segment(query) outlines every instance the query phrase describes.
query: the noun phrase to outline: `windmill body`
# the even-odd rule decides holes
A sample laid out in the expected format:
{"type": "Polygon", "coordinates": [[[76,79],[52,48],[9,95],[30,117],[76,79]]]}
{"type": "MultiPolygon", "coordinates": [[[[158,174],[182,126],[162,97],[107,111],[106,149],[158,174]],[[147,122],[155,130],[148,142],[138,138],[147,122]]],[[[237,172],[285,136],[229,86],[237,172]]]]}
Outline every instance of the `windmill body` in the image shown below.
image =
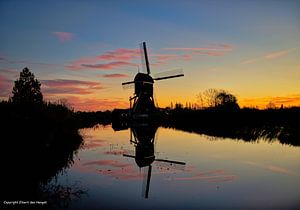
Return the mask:
{"type": "Polygon", "coordinates": [[[123,86],[134,84],[134,96],[129,98],[130,104],[130,110],[129,117],[134,120],[145,119],[151,119],[156,113],[156,109],[153,96],[153,85],[155,80],[162,80],[179,77],[184,76],[184,73],[176,74],[169,74],[161,76],[154,78],[151,75],[146,44],[144,41],[141,46],[141,51],[144,65],[147,72],[142,74],[141,72],[137,73],[133,81],[127,82],[122,83],[123,86]]]}
{"type": "Polygon", "coordinates": [[[155,108],[153,96],[153,87],[154,81],[152,77],[148,74],[143,73],[139,73],[135,76],[134,80],[135,88],[134,95],[135,96],[130,99],[133,100],[133,106],[131,107],[132,113],[140,115],[148,115],[154,112],[155,108]]]}

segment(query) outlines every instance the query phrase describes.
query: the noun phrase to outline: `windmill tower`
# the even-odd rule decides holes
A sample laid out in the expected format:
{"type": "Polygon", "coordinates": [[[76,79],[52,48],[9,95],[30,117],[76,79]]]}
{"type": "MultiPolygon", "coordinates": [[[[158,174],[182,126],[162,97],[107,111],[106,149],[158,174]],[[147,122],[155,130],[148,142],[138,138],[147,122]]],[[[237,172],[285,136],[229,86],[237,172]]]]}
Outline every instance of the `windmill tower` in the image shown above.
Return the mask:
{"type": "Polygon", "coordinates": [[[166,72],[165,74],[160,74],[161,76],[156,77],[152,78],[150,70],[150,66],[148,56],[147,50],[145,41],[141,45],[141,51],[143,63],[145,65],[146,73],[138,72],[135,77],[133,81],[127,82],[122,83],[123,87],[129,85],[134,84],[134,92],[133,97],[129,97],[130,105],[131,115],[133,119],[150,117],[156,110],[154,102],[153,93],[153,87],[154,81],[158,80],[162,80],[174,78],[184,76],[184,74],[182,73],[166,72]]]}

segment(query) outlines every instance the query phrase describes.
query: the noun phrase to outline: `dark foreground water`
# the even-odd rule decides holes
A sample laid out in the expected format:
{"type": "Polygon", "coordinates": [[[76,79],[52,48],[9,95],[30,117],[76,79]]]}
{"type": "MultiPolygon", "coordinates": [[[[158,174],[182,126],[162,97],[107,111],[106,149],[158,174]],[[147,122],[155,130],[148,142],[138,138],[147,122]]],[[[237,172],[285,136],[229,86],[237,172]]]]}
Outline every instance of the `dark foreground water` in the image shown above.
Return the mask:
{"type": "MultiPolygon", "coordinates": [[[[49,184],[60,185],[69,188],[72,192],[65,204],[60,206],[72,209],[184,209],[300,209],[300,147],[279,144],[277,141],[270,143],[261,139],[255,142],[245,142],[241,140],[224,139],[163,128],[158,128],[154,138],[155,131],[146,131],[144,136],[140,136],[144,129],[134,130],[131,138],[129,129],[116,132],[109,126],[104,128],[100,126],[95,128],[81,129],[80,133],[85,141],[83,148],[79,150],[73,166],[62,173],[49,184]],[[155,158],[143,150],[143,145],[135,145],[135,137],[142,142],[147,138],[154,140],[153,144],[155,158]],[[137,156],[142,154],[151,158],[148,164],[139,162],[137,156]]],[[[151,145],[146,145],[152,151],[151,145]]]]}

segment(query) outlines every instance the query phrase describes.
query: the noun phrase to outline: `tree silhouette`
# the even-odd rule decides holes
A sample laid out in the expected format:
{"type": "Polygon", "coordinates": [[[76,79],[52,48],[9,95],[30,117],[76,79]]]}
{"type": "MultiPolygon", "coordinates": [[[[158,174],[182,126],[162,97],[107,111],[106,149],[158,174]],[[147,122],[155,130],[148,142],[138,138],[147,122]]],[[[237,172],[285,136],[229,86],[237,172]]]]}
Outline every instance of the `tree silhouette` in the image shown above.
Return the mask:
{"type": "Polygon", "coordinates": [[[233,95],[224,91],[222,91],[217,94],[215,98],[216,103],[216,107],[228,108],[233,109],[238,109],[239,107],[236,97],[233,95]]]}
{"type": "Polygon", "coordinates": [[[215,89],[211,88],[206,90],[202,93],[201,92],[196,96],[197,98],[198,104],[202,109],[209,108],[234,108],[239,108],[239,106],[237,102],[237,98],[232,94],[227,91],[220,89],[215,89]]]}
{"type": "Polygon", "coordinates": [[[13,89],[12,93],[13,95],[10,99],[13,103],[26,104],[39,104],[43,103],[43,96],[40,89],[41,83],[36,79],[35,78],[34,74],[30,72],[30,71],[26,66],[20,73],[20,75],[19,79],[14,82],[15,83],[13,89]]]}

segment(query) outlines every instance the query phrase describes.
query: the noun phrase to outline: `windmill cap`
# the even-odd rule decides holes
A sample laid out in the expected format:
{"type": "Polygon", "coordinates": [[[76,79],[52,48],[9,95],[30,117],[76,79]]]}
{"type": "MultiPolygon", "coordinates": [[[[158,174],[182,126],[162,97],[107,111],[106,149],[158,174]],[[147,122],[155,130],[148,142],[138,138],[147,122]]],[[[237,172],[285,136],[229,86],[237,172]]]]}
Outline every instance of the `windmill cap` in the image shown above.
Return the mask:
{"type": "Polygon", "coordinates": [[[135,82],[147,82],[154,83],[154,82],[153,78],[149,75],[144,73],[139,73],[135,76],[134,81],[135,82]]]}

